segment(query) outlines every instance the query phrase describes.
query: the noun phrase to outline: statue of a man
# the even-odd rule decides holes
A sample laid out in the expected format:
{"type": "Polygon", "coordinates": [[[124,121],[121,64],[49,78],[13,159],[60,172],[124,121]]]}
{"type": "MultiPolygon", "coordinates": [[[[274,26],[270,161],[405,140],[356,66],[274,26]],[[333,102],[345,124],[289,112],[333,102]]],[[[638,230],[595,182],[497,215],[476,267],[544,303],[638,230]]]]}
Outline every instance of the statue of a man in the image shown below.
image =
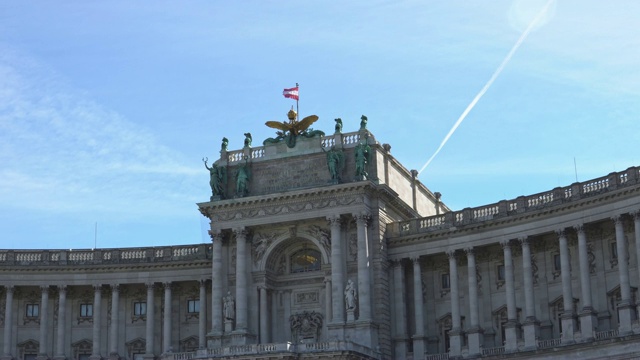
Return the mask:
{"type": "Polygon", "coordinates": [[[335,129],[335,133],[337,134],[342,133],[342,129],[343,125],[341,118],[336,118],[335,121],[336,122],[335,129]]]}
{"type": "Polygon", "coordinates": [[[370,148],[368,144],[364,143],[360,143],[360,144],[356,146],[355,151],[356,175],[356,176],[361,177],[366,177],[367,175],[366,167],[368,163],[369,158],[370,148]]]}
{"type": "Polygon", "coordinates": [[[222,138],[221,151],[227,151],[228,145],[228,139],[225,137],[222,138]]]}
{"type": "Polygon", "coordinates": [[[210,168],[207,164],[207,159],[203,158],[204,166],[209,170],[210,174],[210,185],[212,192],[213,196],[223,196],[224,187],[223,184],[225,177],[225,168],[217,165],[213,163],[210,168]]]}
{"type": "Polygon", "coordinates": [[[247,161],[245,158],[245,164],[238,167],[236,174],[236,194],[239,196],[243,196],[247,193],[248,189],[248,182],[250,178],[249,168],[248,167],[247,161]]]}
{"type": "Polygon", "coordinates": [[[235,300],[233,296],[228,290],[227,296],[223,297],[224,309],[224,315],[226,320],[233,320],[235,317],[235,300]]]}
{"type": "Polygon", "coordinates": [[[366,130],[368,120],[366,116],[364,115],[361,116],[360,130],[366,130]]]}
{"type": "Polygon", "coordinates": [[[252,140],[252,136],[251,133],[245,133],[244,147],[251,147],[252,140]]]}
{"type": "Polygon", "coordinates": [[[345,288],[344,292],[346,308],[348,310],[356,310],[357,291],[353,282],[351,279],[349,279],[345,288]]]}

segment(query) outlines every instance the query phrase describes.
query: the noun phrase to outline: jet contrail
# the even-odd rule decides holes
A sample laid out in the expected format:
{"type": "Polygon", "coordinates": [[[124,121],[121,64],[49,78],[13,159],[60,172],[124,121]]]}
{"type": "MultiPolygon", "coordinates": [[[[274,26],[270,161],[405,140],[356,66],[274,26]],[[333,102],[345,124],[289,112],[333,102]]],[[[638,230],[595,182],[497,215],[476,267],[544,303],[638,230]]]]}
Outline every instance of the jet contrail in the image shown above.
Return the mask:
{"type": "Polygon", "coordinates": [[[480,99],[500,74],[509,61],[533,28],[546,12],[554,0],[549,0],[537,16],[533,20],[521,35],[515,44],[502,62],[493,74],[489,80],[471,102],[458,119],[441,143],[434,154],[429,159],[420,170],[419,173],[425,170],[425,169],[440,151],[455,131],[480,99]]]}

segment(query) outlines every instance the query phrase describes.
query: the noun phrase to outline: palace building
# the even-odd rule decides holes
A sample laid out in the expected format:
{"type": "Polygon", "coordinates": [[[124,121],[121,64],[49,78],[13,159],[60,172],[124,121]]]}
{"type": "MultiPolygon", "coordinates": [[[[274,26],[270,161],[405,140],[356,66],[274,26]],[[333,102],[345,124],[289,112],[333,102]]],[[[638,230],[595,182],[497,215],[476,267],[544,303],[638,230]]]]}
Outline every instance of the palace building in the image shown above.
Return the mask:
{"type": "Polygon", "coordinates": [[[640,328],[636,298],[640,279],[640,167],[633,167],[595,179],[478,207],[452,211],[410,171],[391,155],[391,146],[379,143],[369,130],[364,115],[356,132],[344,132],[339,118],[332,134],[307,129],[318,117],[297,121],[295,112],[290,112],[288,122],[267,124],[281,131],[258,147],[247,132],[241,150],[227,150],[228,140],[223,138],[219,159],[209,165],[211,191],[197,207],[210,222],[211,243],[180,246],[78,250],[0,250],[0,360],[55,360],[324,359],[452,359],[456,358],[589,359],[640,359],[640,328]]]}

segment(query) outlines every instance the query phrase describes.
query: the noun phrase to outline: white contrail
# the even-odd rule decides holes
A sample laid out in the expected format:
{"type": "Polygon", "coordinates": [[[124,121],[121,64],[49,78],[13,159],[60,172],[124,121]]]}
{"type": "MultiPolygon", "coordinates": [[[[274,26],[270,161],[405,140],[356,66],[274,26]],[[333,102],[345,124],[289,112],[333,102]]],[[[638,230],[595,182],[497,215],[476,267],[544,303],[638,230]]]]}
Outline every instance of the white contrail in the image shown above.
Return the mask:
{"type": "Polygon", "coordinates": [[[533,28],[546,12],[554,0],[549,0],[537,16],[533,20],[521,35],[515,44],[502,62],[493,74],[489,80],[471,102],[458,119],[441,143],[434,154],[429,159],[420,170],[420,174],[430,163],[440,151],[455,131],[480,99],[500,74],[509,61],[533,28]]]}

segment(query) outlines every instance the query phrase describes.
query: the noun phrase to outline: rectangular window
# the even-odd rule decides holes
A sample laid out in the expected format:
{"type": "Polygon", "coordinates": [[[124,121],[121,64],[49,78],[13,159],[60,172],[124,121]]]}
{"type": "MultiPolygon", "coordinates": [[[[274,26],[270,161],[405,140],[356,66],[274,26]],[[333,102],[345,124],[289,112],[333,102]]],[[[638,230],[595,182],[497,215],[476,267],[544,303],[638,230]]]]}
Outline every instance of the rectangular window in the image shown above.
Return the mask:
{"type": "Polygon", "coordinates": [[[80,317],[92,317],[93,315],[93,304],[80,304],[80,317]]]}
{"type": "Polygon", "coordinates": [[[617,259],[618,257],[617,251],[617,247],[616,242],[611,242],[610,244],[611,254],[611,258],[613,259],[617,259]]]}
{"type": "Polygon", "coordinates": [[[188,308],[187,312],[191,314],[195,313],[199,313],[200,309],[200,307],[199,300],[188,300],[188,308]]]}
{"type": "Polygon", "coordinates": [[[554,254],[553,256],[554,266],[554,270],[557,271],[561,271],[561,262],[560,255],[558,254],[554,254]]]}
{"type": "Polygon", "coordinates": [[[445,273],[441,275],[441,281],[442,289],[449,289],[450,287],[450,278],[448,273],[445,273]]]}
{"type": "Polygon", "coordinates": [[[145,316],[146,314],[146,302],[135,302],[134,305],[134,316],[145,316]]]}
{"type": "Polygon", "coordinates": [[[33,318],[35,318],[39,317],[39,304],[26,304],[26,317],[33,318]]]}
{"type": "Polygon", "coordinates": [[[505,267],[503,264],[499,264],[498,266],[497,264],[497,277],[499,281],[505,281],[505,267]]]}

